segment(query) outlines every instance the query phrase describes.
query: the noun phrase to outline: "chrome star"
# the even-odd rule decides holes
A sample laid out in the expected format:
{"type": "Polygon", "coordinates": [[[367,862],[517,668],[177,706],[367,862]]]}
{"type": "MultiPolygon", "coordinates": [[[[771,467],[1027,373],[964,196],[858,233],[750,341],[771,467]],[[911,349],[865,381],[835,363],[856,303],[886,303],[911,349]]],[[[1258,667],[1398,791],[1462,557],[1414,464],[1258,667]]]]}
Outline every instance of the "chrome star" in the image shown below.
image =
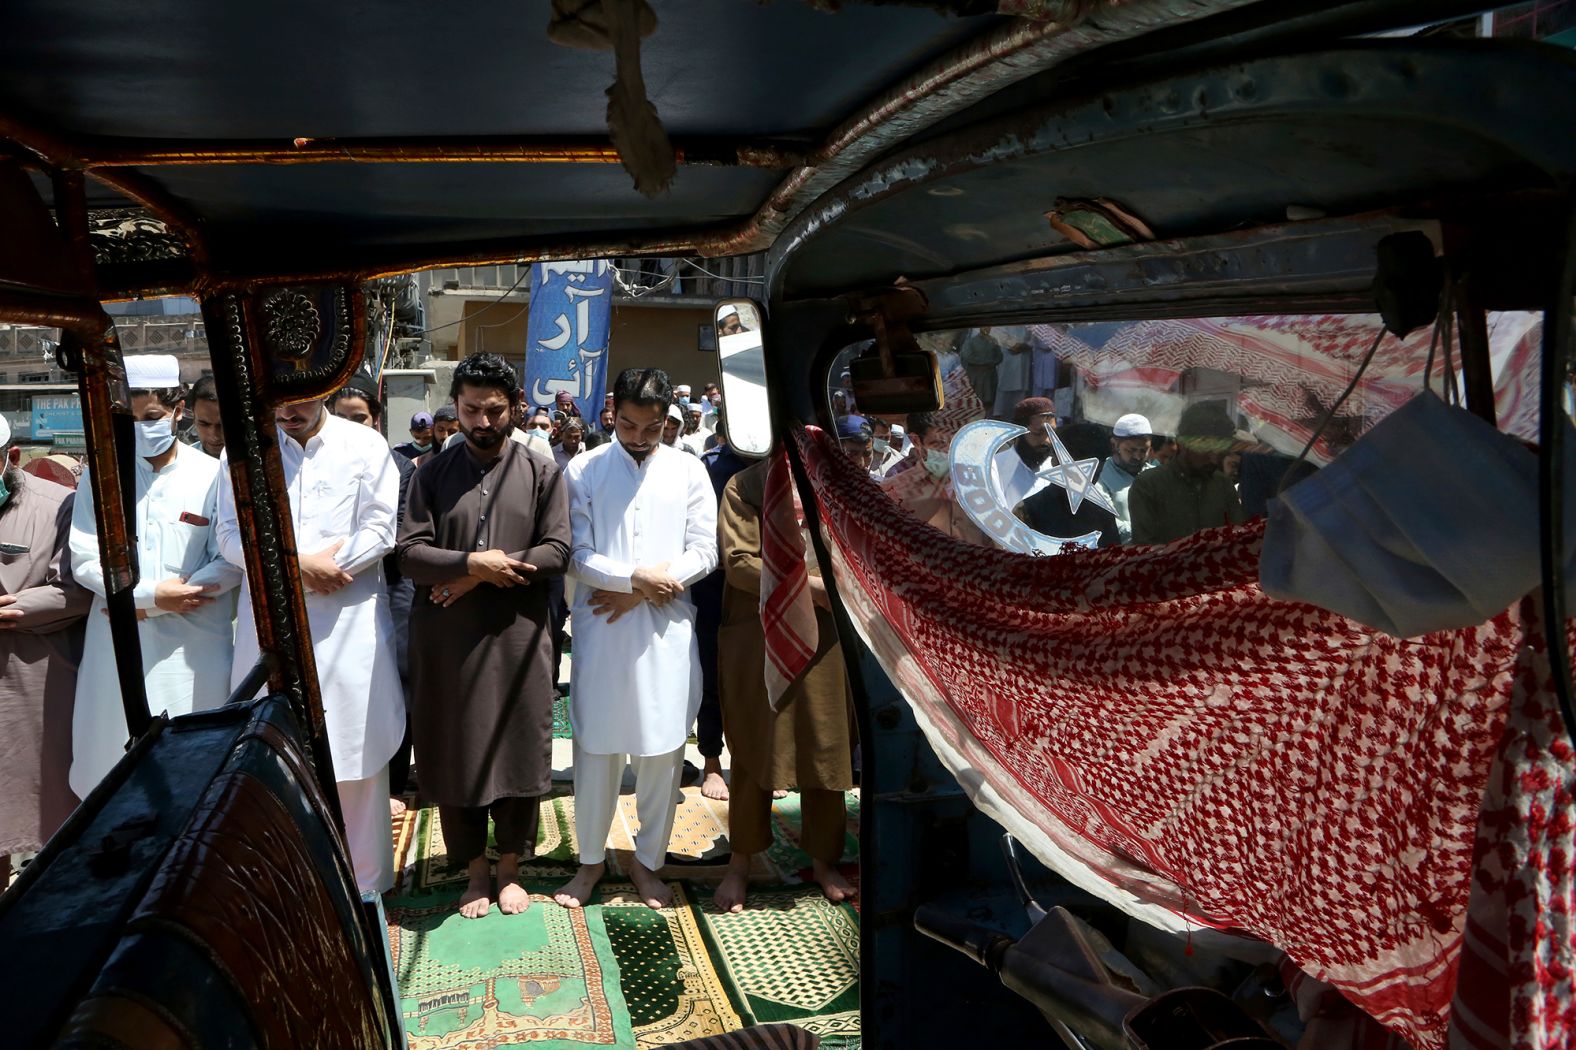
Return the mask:
{"type": "Polygon", "coordinates": [[[1071,513],[1076,514],[1085,499],[1115,515],[1116,509],[1107,495],[1093,483],[1100,466],[1100,459],[1074,460],[1053,428],[1046,428],[1052,443],[1054,465],[1042,469],[1036,473],[1048,482],[1066,490],[1071,513]]]}

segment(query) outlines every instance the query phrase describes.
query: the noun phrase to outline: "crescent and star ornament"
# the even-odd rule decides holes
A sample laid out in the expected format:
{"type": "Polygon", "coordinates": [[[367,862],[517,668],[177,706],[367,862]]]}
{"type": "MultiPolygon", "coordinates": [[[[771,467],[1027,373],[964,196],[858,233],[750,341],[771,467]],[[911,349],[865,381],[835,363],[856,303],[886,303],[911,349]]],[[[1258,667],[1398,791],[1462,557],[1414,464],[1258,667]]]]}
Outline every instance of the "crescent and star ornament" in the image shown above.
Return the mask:
{"type": "Polygon", "coordinates": [[[1094,480],[1100,466],[1100,460],[1095,458],[1079,460],[1074,460],[1053,428],[1048,427],[1047,432],[1052,440],[1054,465],[1043,468],[1036,473],[1050,483],[1066,490],[1071,514],[1076,514],[1085,498],[1116,516],[1117,510],[1105,492],[1095,487],[1094,480]]]}
{"type": "MultiPolygon", "coordinates": [[[[1100,538],[1098,531],[1075,537],[1052,537],[1032,529],[1013,514],[1013,508],[1006,506],[994,462],[996,454],[1006,445],[1029,431],[1013,423],[984,418],[962,427],[955,436],[949,455],[951,476],[956,499],[970,519],[999,546],[1006,550],[1037,556],[1057,555],[1066,547],[1097,548],[1100,538]]],[[[1099,460],[1070,462],[1071,456],[1053,433],[1053,464],[1036,473],[1067,490],[1074,512],[1085,498],[1109,509],[1109,500],[1091,483],[1099,460]],[[1066,484],[1056,479],[1069,469],[1075,472],[1066,484]],[[1086,473],[1079,467],[1092,463],[1094,468],[1086,473]]]]}

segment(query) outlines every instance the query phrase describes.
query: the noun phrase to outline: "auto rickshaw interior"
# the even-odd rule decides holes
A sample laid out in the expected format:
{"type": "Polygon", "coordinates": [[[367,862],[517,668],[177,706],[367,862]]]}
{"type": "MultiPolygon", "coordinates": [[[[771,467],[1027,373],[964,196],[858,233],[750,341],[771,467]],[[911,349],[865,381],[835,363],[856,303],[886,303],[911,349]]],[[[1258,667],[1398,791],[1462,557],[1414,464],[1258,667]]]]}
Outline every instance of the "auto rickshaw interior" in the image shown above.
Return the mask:
{"type": "MultiPolygon", "coordinates": [[[[0,75],[0,156],[8,216],[28,214],[27,190],[50,207],[72,250],[20,259],[0,251],[0,316],[60,323],[73,361],[106,390],[114,367],[99,344],[101,299],[186,291],[203,299],[230,443],[251,453],[235,470],[256,498],[248,535],[259,592],[277,629],[273,681],[304,727],[321,726],[302,614],[269,429],[273,405],[318,396],[349,376],[364,317],[357,282],[425,266],[606,255],[766,251],[767,285],[754,311],[756,339],[718,354],[730,416],[754,427],[742,445],[763,452],[804,425],[832,429],[853,402],[891,413],[959,410],[958,425],[1000,410],[983,398],[968,408],[952,353],[970,331],[992,326],[1093,377],[1066,414],[1104,420],[1130,410],[1174,421],[1183,392],[1245,402],[1271,465],[1331,463],[1351,441],[1326,389],[1273,381],[1263,366],[1263,334],[1318,324],[1358,347],[1329,378],[1337,394],[1385,344],[1397,388],[1426,381],[1515,437],[1557,449],[1559,427],[1506,388],[1569,356],[1576,59],[1546,43],[1462,39],[1464,21],[1418,31],[1418,20],[1470,19],[1481,4],[1098,3],[1068,24],[1010,75],[1011,58],[954,68],[955,92],[930,84],[923,113],[875,109],[879,130],[836,128],[838,117],[956,49],[1025,31],[991,5],[846,6],[830,17],[801,4],[743,5],[725,15],[674,10],[648,47],[646,75],[685,163],[665,196],[635,195],[610,146],[574,138],[602,124],[601,82],[543,43],[512,36],[473,11],[457,27],[479,70],[535,58],[518,97],[453,108],[419,97],[396,61],[367,70],[362,94],[338,49],[351,39],[420,62],[409,39],[333,6],[310,34],[285,35],[286,16],[263,16],[259,34],[231,13],[173,2],[141,15],[186,46],[228,57],[229,68],[146,79],[124,92],[98,49],[125,29],[104,2],[67,5],[23,4],[6,16],[26,40],[0,75]],[[308,294],[329,323],[291,358],[262,337],[261,300],[280,287],[308,294]],[[157,211],[163,235],[131,253],[91,256],[88,212],[113,208],[157,211]],[[528,128],[537,161],[487,153],[521,130],[515,107],[559,105],[540,94],[556,75],[598,87],[528,128]],[[1221,351],[1206,361],[1149,354],[1181,329],[1209,334],[1221,351]],[[734,42],[705,49],[706,77],[693,72],[698,40],[734,42]],[[284,84],[276,60],[302,78],[284,84]]],[[[1053,1045],[1039,1006],[1068,1047],[1123,1045],[1102,1008],[1003,965],[1006,938],[1024,937],[1037,910],[1065,907],[1045,929],[1146,960],[1145,994],[1199,980],[1164,934],[1153,937],[1001,836],[1001,826],[972,802],[971,771],[944,764],[847,602],[837,616],[856,697],[862,756],[861,984],[864,1039],[881,1047],[948,1046],[965,1037],[1008,1045],[1053,1045]]],[[[1284,989],[1260,967],[1241,965],[1211,975],[1224,993],[1273,1001],[1259,1019],[1281,1026],[1284,989]]],[[[115,414],[104,397],[86,407],[95,420],[94,470],[115,474],[115,414]]],[[[809,478],[793,456],[808,517],[816,518],[809,478]]],[[[1275,495],[1282,473],[1263,474],[1263,500],[1275,495]]]]}

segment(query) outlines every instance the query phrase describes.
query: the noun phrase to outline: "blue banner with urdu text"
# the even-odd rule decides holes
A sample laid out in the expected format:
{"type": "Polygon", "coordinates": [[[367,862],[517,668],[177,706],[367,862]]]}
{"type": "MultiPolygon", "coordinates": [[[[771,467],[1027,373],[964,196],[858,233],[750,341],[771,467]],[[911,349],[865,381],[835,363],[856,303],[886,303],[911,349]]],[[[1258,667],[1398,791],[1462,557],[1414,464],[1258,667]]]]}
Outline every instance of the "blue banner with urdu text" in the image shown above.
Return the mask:
{"type": "Polygon", "coordinates": [[[536,263],[532,268],[524,374],[522,378],[527,402],[540,406],[552,406],[559,392],[569,392],[583,419],[597,420],[607,385],[607,352],[609,340],[614,269],[607,260],[536,263]]]}

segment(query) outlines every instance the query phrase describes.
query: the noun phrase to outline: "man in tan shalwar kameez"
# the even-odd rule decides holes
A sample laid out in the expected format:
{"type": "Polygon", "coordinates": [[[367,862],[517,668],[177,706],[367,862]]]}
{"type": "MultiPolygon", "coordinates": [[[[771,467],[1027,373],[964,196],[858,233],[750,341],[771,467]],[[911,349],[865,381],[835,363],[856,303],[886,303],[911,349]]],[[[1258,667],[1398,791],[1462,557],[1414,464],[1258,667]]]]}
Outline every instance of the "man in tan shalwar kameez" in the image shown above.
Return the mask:
{"type": "Polygon", "coordinates": [[[845,792],[853,786],[850,731],[851,697],[843,657],[813,548],[806,544],[810,589],[816,608],[818,643],[814,658],[774,713],[769,703],[764,679],[765,637],[760,615],[761,559],[761,511],[769,459],[731,478],[724,491],[719,517],[719,552],[725,580],[719,641],[719,690],[726,740],[730,755],[729,833],[733,854],[728,872],[713,898],[720,911],[739,911],[743,907],[752,857],[772,845],[772,789],[799,789],[803,821],[801,846],[813,860],[812,874],[830,900],[841,901],[854,895],[855,889],[838,870],[846,835],[845,792]]]}
{"type": "Polygon", "coordinates": [[[9,854],[38,850],[78,804],[67,783],[72,754],[72,713],[83,638],[83,622],[93,596],[73,581],[66,551],[74,492],[57,484],[25,473],[17,468],[18,450],[9,444],[9,428],[0,420],[0,576],[0,889],[9,878],[9,854]]]}

